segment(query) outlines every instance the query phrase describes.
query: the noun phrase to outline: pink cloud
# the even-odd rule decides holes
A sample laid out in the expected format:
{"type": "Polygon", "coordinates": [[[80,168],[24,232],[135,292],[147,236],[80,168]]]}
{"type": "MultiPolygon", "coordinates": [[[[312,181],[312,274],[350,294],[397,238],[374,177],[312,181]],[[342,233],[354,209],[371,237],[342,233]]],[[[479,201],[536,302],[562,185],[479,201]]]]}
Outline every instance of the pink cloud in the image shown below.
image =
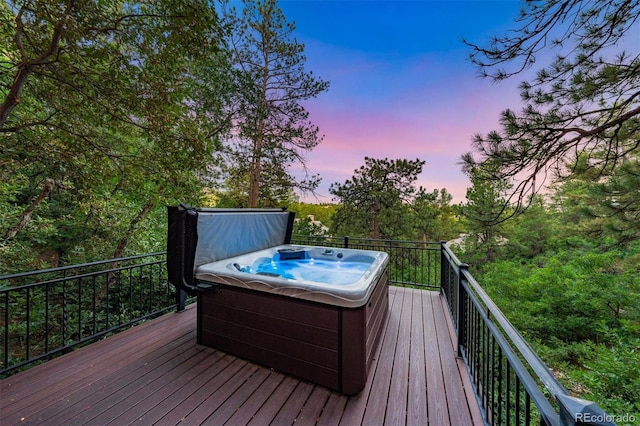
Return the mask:
{"type": "MultiPolygon", "coordinates": [[[[397,61],[392,57],[382,58],[371,54],[325,45],[315,41],[307,55],[313,62],[309,64],[314,73],[330,81],[330,90],[305,104],[312,122],[320,127],[320,133],[325,135],[323,142],[306,155],[309,174],[319,174],[324,179],[318,191],[318,199],[308,196],[302,199],[311,202],[332,200],[328,190],[331,183],[344,181],[352,177],[353,171],[364,164],[364,157],[421,159],[427,161],[418,183],[429,190],[445,188],[454,195],[454,203],[465,201],[466,188],[471,185],[458,164],[462,154],[471,150],[471,141],[474,134],[498,129],[500,112],[506,108],[518,108],[519,98],[514,82],[500,86],[476,77],[476,70],[462,59],[467,53],[455,51],[417,55],[397,61]]],[[[298,167],[293,174],[300,174],[302,168],[298,167]]]]}

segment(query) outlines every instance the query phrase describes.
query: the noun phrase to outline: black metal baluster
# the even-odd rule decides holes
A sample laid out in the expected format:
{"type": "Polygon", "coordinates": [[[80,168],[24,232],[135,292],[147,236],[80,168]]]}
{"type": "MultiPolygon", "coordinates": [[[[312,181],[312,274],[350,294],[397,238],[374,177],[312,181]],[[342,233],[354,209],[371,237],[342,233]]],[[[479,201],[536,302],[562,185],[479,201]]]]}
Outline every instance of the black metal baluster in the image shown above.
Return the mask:
{"type": "Polygon", "coordinates": [[[30,287],[26,287],[26,337],[25,341],[26,345],[26,360],[30,359],[31,334],[30,330],[31,322],[31,297],[30,287]]]}
{"type": "Polygon", "coordinates": [[[506,424],[511,424],[511,415],[510,417],[511,409],[511,368],[509,362],[505,362],[505,367],[506,380],[505,389],[505,403],[506,407],[505,414],[505,420],[506,424]]]}
{"type": "Polygon", "coordinates": [[[4,309],[4,349],[3,364],[3,368],[7,368],[9,360],[9,292],[5,292],[4,309]]]}
{"type": "Polygon", "coordinates": [[[129,320],[131,321],[133,317],[133,309],[134,311],[133,304],[133,286],[131,278],[131,274],[130,272],[129,281],[129,320]]]}
{"type": "Polygon", "coordinates": [[[503,391],[503,367],[502,363],[503,357],[502,351],[500,346],[498,346],[498,396],[497,400],[498,410],[498,419],[497,424],[503,424],[503,419],[502,415],[504,410],[502,393],[503,391]]]}
{"type": "Polygon", "coordinates": [[[49,327],[50,321],[49,317],[50,315],[50,311],[49,307],[50,303],[50,284],[46,282],[45,289],[45,353],[49,353],[49,336],[50,332],[49,327]]]}
{"type": "Polygon", "coordinates": [[[515,412],[516,424],[521,424],[521,420],[520,399],[520,380],[517,374],[515,376],[515,412]]]}
{"type": "Polygon", "coordinates": [[[93,334],[97,334],[97,323],[96,290],[96,275],[93,275],[92,280],[92,289],[93,287],[92,296],[92,300],[91,305],[92,303],[93,319],[93,334]]]}
{"type": "Polygon", "coordinates": [[[77,340],[81,340],[82,338],[82,278],[78,278],[78,332],[77,334],[78,336],[77,340]]]}

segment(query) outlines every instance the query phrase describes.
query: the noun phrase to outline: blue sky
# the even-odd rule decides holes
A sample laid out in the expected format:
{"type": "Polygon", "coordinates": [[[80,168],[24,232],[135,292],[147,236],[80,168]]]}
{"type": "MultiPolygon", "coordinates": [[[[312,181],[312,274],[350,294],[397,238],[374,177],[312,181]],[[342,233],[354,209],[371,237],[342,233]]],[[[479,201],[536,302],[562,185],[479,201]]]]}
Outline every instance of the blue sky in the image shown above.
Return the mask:
{"type": "Polygon", "coordinates": [[[281,0],[279,4],[288,21],[296,23],[295,39],[305,44],[306,69],[331,83],[329,91],[305,103],[312,122],[320,127],[325,140],[306,156],[308,172],[324,178],[316,197],[301,197],[306,202],[332,201],[328,189],[332,182],[344,183],[364,162],[364,157],[421,159],[427,162],[418,182],[428,190],[447,188],[456,203],[464,201],[466,189],[470,184],[458,165],[461,154],[470,150],[473,135],[497,129],[500,112],[506,108],[519,109],[518,79],[498,84],[478,77],[478,71],[467,59],[471,50],[461,42],[463,38],[474,43],[485,44],[494,35],[502,35],[512,27],[519,10],[519,1],[437,1],[363,0],[359,1],[281,0]]]}

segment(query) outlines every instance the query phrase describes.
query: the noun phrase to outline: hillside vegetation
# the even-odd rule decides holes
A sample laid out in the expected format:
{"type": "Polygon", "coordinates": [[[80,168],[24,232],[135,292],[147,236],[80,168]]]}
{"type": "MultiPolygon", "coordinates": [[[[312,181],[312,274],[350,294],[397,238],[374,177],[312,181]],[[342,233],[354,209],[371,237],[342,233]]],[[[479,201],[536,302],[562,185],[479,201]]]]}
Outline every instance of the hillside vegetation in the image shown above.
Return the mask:
{"type": "Polygon", "coordinates": [[[526,1],[513,29],[482,46],[467,44],[480,73],[497,81],[526,74],[530,78],[520,83],[522,110],[505,109],[499,119],[500,129],[472,138],[472,151],[461,156],[462,167],[471,182],[464,201],[454,205],[447,189],[415,186],[430,158],[377,158],[371,152],[349,180],[331,183],[332,204],[301,204],[298,194],[316,190],[321,176],[293,177],[291,167],[306,170],[305,155],[323,140],[302,104],[328,90],[330,84],[305,69],[304,45],[295,40],[295,24],[287,21],[275,0],[228,2],[155,0],[110,2],[4,1],[0,7],[0,275],[166,250],[166,205],[182,202],[207,207],[285,207],[298,213],[297,233],[425,241],[463,239],[456,250],[480,283],[570,390],[602,405],[611,414],[640,413],[640,54],[637,50],[640,1],[526,1]]]}

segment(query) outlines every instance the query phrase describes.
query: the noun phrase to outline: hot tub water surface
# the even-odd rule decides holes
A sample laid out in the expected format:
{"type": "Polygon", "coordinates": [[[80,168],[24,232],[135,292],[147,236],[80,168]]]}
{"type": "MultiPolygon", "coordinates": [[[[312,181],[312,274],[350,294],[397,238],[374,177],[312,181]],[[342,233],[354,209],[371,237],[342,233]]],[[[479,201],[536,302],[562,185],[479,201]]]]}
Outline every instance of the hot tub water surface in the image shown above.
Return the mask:
{"type": "MultiPolygon", "coordinates": [[[[252,274],[269,276],[301,281],[310,281],[327,284],[342,285],[349,285],[357,282],[371,266],[374,259],[363,255],[346,258],[340,253],[328,259],[310,257],[308,251],[304,251],[302,255],[293,258],[278,252],[271,258],[261,258],[257,260],[250,266],[242,266],[235,262],[234,266],[240,271],[252,274]]],[[[330,250],[325,252],[324,257],[331,256],[334,252],[330,250]]]]}
{"type": "Polygon", "coordinates": [[[286,245],[282,245],[242,255],[229,259],[213,262],[198,266],[194,274],[198,280],[245,288],[345,307],[359,307],[366,303],[371,294],[376,283],[388,264],[388,255],[383,252],[364,250],[286,245]]]}

